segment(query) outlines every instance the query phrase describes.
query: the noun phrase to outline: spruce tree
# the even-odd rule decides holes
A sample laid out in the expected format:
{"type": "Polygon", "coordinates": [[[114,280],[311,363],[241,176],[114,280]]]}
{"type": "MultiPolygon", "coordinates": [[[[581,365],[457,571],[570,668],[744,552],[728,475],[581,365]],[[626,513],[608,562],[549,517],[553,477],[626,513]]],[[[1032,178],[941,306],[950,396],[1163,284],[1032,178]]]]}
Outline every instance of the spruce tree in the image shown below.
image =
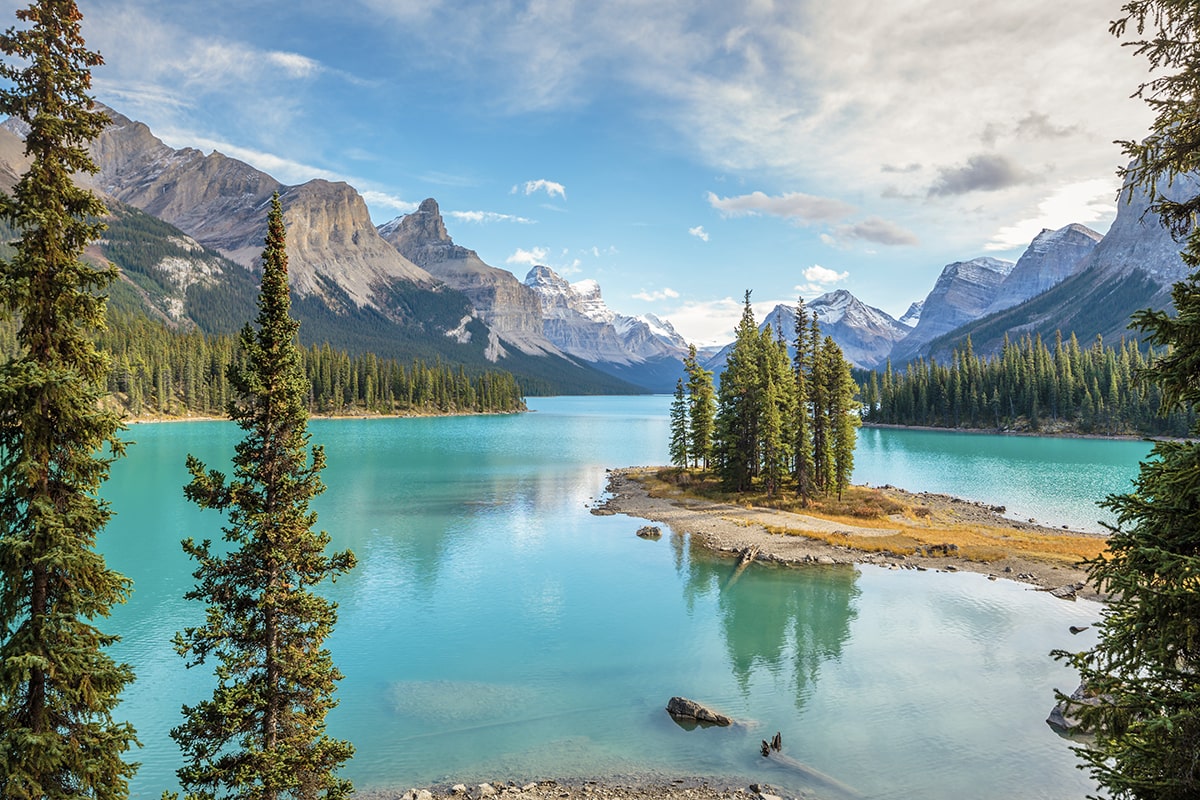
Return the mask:
{"type": "MultiPolygon", "coordinates": [[[[1150,798],[1172,800],[1200,797],[1200,440],[1158,442],[1149,461],[1143,462],[1131,493],[1109,497],[1104,503],[1118,518],[1109,540],[1109,553],[1090,565],[1090,579],[1112,598],[1100,625],[1100,640],[1090,651],[1066,657],[1079,669],[1087,689],[1099,697],[1099,703],[1082,716],[1096,738],[1079,749],[1093,776],[1112,798],[1150,798]]],[[[1199,195],[1176,202],[1157,194],[1160,181],[1200,170],[1200,107],[1200,5],[1182,0],[1140,0],[1123,5],[1124,15],[1111,25],[1113,34],[1124,37],[1132,27],[1137,39],[1126,43],[1147,57],[1158,76],[1139,89],[1158,114],[1150,135],[1141,143],[1124,143],[1133,164],[1123,172],[1127,185],[1140,185],[1152,194],[1152,208],[1174,233],[1187,236],[1183,259],[1192,270],[1200,266],[1199,195]]],[[[1172,348],[1148,367],[1145,374],[1161,389],[1164,409],[1200,409],[1200,272],[1196,271],[1173,287],[1174,313],[1143,311],[1134,320],[1154,343],[1172,348]]]]}
{"type": "Polygon", "coordinates": [[[184,709],[185,721],[171,732],[185,754],[186,764],[177,773],[190,798],[343,798],[351,793],[350,783],[334,774],[354,751],[349,743],[326,736],[325,716],[335,705],[334,688],[341,676],[324,644],[336,621],[336,606],[313,592],[314,587],[353,568],[356,559],[348,550],[326,555],[329,535],[312,531],[317,516],[308,509],[310,500],[325,489],[318,475],[326,462],[322,447],[313,447],[309,455],[304,379],[296,339],[298,323],[291,318],[283,219],[278,193],[270,208],[256,331],[247,324],[240,337],[247,364],[230,369],[230,382],[237,394],[228,412],[247,435],[235,448],[233,480],[189,456],[186,497],[200,506],[229,513],[223,533],[229,548],[213,549],[209,541],[184,540],[183,549],[200,564],[194,573],[197,584],[185,597],[207,603],[206,623],[176,636],[176,649],[195,666],[216,658],[217,685],[211,699],[184,709]]]}
{"type": "Polygon", "coordinates": [[[743,313],[736,330],[736,338],[720,380],[716,426],[717,468],[726,490],[747,491],[757,473],[759,437],[758,427],[762,389],[759,370],[760,340],[750,300],[751,293],[748,289],[745,294],[743,313]]]}
{"type": "Polygon", "coordinates": [[[795,421],[793,427],[793,477],[796,483],[796,491],[805,506],[814,493],[813,469],[812,426],[810,420],[810,377],[812,362],[808,336],[808,317],[803,298],[798,298],[795,313],[794,343],[793,372],[795,405],[794,410],[795,421]]]}
{"type": "Polygon", "coordinates": [[[810,322],[809,335],[809,350],[811,361],[809,388],[812,466],[812,486],[815,491],[823,494],[829,492],[832,482],[833,457],[832,452],[832,438],[829,425],[829,392],[831,365],[823,350],[818,320],[814,314],[810,322]]]}
{"type": "Polygon", "coordinates": [[[0,197],[0,214],[18,233],[14,256],[0,264],[0,307],[4,316],[19,318],[18,355],[0,367],[0,628],[0,796],[7,798],[125,798],[134,768],[122,756],[136,741],[132,727],[112,718],[122,690],[133,678],[130,668],[111,659],[104,650],[116,641],[93,624],[129,595],[129,580],[109,568],[94,546],[111,513],[97,493],[113,459],[122,453],[119,417],[101,408],[108,370],[107,359],[95,348],[93,337],[104,325],[104,291],[115,274],[80,260],[86,245],[100,234],[105,209],[95,195],[74,183],[81,173],[97,172],[86,147],[108,121],[90,99],[90,69],[103,63],[100,55],[87,49],[80,33],[81,14],[73,1],[43,0],[16,12],[28,28],[9,28],[0,38],[0,50],[10,58],[0,65],[0,112],[26,124],[25,152],[31,163],[11,194],[0,197]]]}
{"type": "Polygon", "coordinates": [[[830,491],[836,491],[840,499],[843,490],[848,486],[853,470],[857,431],[861,424],[861,418],[858,412],[858,405],[854,398],[859,389],[852,377],[850,364],[846,361],[840,348],[830,337],[826,337],[823,346],[823,354],[828,365],[827,378],[829,382],[827,394],[829,401],[829,425],[832,462],[830,491]]]}
{"type": "Polygon", "coordinates": [[[684,362],[687,378],[689,429],[689,441],[688,448],[695,467],[707,469],[712,451],[712,443],[714,428],[715,396],[712,378],[714,373],[699,366],[696,347],[693,343],[689,348],[689,353],[684,362]]]}
{"type": "Polygon", "coordinates": [[[670,432],[669,455],[672,465],[684,468],[688,467],[688,406],[682,377],[677,382],[672,404],[670,408],[670,432]]]}

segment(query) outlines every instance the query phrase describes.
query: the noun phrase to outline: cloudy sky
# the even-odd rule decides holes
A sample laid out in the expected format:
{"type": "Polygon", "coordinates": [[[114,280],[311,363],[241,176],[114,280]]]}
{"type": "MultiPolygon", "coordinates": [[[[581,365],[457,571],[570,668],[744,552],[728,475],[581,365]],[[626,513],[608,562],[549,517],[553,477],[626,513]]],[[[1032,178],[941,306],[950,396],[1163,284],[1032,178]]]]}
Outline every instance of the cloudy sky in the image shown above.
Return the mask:
{"type": "MultiPolygon", "coordinates": [[[[290,184],[320,177],[350,182],[364,194],[377,225],[413,209],[425,197],[437,198],[454,240],[523,279],[532,264],[546,264],[572,281],[595,278],[615,311],[664,315],[689,339],[703,343],[728,339],[747,288],[760,310],[841,287],[897,317],[928,292],[944,264],[981,255],[1015,259],[1038,231],[1080,221],[1104,233],[1114,214],[1120,149],[1112,141],[1143,136],[1151,118],[1134,93],[1146,65],[1107,33],[1119,0],[1007,0],[840,0],[484,0],[79,0],[87,42],[107,60],[95,73],[95,97],[151,127],[165,142],[238,157],[290,184]]],[[[0,0],[5,19],[21,4],[0,0]]]]}

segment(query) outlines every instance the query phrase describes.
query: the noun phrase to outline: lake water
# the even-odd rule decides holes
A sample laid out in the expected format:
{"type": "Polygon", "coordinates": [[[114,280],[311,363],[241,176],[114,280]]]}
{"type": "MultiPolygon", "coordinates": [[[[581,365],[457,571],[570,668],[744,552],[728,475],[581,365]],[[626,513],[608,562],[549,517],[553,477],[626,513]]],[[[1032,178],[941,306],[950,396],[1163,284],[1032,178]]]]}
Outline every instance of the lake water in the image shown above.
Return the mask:
{"type": "MultiPolygon", "coordinates": [[[[515,416],[311,422],[314,439],[327,447],[326,493],[314,504],[336,547],[354,549],[360,565],[326,592],[340,604],[340,622],[329,644],[344,675],[329,730],[355,743],[357,755],[344,771],[360,788],[422,786],[446,781],[632,774],[715,776],[831,798],[1083,798],[1092,787],[1066,743],[1043,724],[1056,688],[1073,690],[1074,676],[1046,655],[1052,648],[1085,648],[1091,631],[1073,637],[1066,628],[1096,621],[1098,605],[1062,602],[1018,584],[972,575],[846,568],[783,569],[755,564],[735,579],[732,563],[697,550],[685,536],[638,539],[639,519],[587,513],[604,489],[606,467],[665,462],[669,397],[531,399],[533,413],[515,416]],[[676,693],[701,700],[746,723],[732,728],[682,729],[662,709],[676,693]],[[760,757],[758,743],[778,731],[798,770],[760,757]]],[[[179,709],[211,691],[207,669],[186,670],[168,640],[203,611],[180,598],[191,586],[191,566],[178,547],[182,536],[219,539],[222,519],[182,501],[187,452],[216,466],[226,462],[241,431],[226,422],[134,426],[127,436],[137,441],[103,490],[118,515],[101,541],[111,565],[135,580],[135,596],[115,612],[111,627],[124,637],[115,654],[133,664],[139,677],[118,711],[135,725],[143,744],[134,795],[154,799],[173,783],[180,756],[167,731],[180,722],[179,709]]],[[[1048,519],[1066,504],[1058,495],[1039,499],[1037,480],[991,488],[968,466],[943,466],[945,484],[915,470],[955,447],[953,435],[937,447],[904,431],[863,431],[857,479],[973,496],[1017,508],[1018,487],[1025,515],[1048,519]]],[[[1094,451],[1087,469],[1125,486],[1149,446],[1071,441],[1094,451]]],[[[965,450],[969,459],[1015,440],[974,436],[965,450]]],[[[1092,495],[1083,493],[1064,522],[1085,518],[1092,495]]],[[[1050,474],[1085,470],[1074,460],[1050,474]]],[[[1019,454],[1042,440],[1019,439],[1019,454]]],[[[1017,466],[994,474],[1022,476],[1017,466]]]]}

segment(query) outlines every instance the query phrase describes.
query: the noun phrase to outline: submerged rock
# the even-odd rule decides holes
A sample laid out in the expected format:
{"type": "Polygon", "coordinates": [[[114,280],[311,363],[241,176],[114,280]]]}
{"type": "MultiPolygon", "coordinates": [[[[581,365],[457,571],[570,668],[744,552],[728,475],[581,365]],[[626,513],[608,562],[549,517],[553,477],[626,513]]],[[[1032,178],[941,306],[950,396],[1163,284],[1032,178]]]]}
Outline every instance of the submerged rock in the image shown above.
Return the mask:
{"type": "Polygon", "coordinates": [[[675,696],[670,699],[665,709],[675,718],[693,719],[705,723],[722,726],[728,726],[732,724],[732,720],[728,717],[712,710],[697,702],[683,697],[675,696]]]}

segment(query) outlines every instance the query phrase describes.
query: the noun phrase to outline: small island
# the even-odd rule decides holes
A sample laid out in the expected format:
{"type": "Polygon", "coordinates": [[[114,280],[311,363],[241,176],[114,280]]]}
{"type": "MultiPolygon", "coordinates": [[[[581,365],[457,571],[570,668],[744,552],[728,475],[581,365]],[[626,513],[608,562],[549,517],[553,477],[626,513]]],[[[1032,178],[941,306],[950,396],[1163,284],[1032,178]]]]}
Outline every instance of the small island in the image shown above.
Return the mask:
{"type": "Polygon", "coordinates": [[[759,504],[766,498],[724,497],[714,481],[705,483],[686,470],[661,467],[633,467],[609,471],[608,498],[594,508],[592,514],[622,514],[665,524],[677,535],[690,535],[705,548],[742,559],[791,565],[818,564],[870,564],[900,569],[966,571],[1023,582],[1067,598],[1099,598],[1080,562],[1100,555],[1107,547],[1107,537],[1099,533],[1053,528],[1005,517],[1003,508],[938,494],[914,493],[893,487],[849,486],[840,499],[830,497],[803,508],[785,503],[759,504]]]}

